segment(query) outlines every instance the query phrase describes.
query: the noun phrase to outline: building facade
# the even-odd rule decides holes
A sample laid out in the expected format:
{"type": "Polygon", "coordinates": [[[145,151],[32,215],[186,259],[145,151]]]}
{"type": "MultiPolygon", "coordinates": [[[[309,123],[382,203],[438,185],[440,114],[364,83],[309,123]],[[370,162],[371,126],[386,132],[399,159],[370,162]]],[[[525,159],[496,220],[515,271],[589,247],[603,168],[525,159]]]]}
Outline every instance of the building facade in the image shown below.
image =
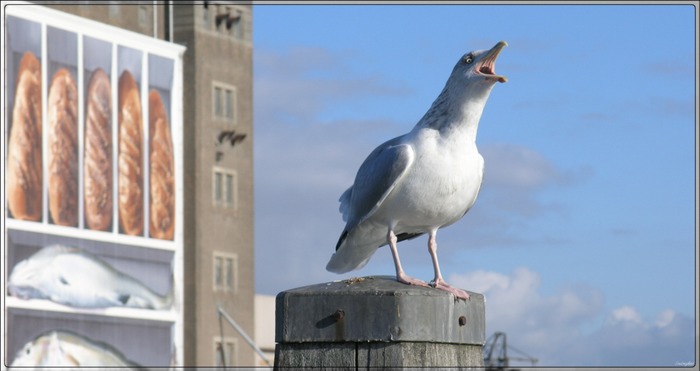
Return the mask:
{"type": "Polygon", "coordinates": [[[99,4],[87,3],[35,2],[58,10],[186,46],[183,67],[183,110],[184,254],[184,299],[184,366],[246,366],[256,364],[255,353],[242,336],[217,314],[219,307],[232,317],[245,333],[254,336],[253,159],[252,53],[252,6],[244,2],[228,1],[206,1],[181,5],[173,2],[133,3],[114,1],[99,4]]]}
{"type": "Polygon", "coordinates": [[[223,338],[217,318],[217,307],[221,306],[252,338],[254,329],[253,183],[252,90],[252,6],[210,2],[206,4],[173,7],[174,41],[188,47],[184,60],[184,116],[185,190],[185,239],[184,270],[191,273],[194,279],[185,279],[185,296],[187,300],[185,310],[185,323],[192,321],[196,326],[185,327],[186,364],[208,365],[221,363],[219,347],[223,346],[226,365],[242,366],[254,364],[254,351],[227,323],[223,322],[223,338]]]}

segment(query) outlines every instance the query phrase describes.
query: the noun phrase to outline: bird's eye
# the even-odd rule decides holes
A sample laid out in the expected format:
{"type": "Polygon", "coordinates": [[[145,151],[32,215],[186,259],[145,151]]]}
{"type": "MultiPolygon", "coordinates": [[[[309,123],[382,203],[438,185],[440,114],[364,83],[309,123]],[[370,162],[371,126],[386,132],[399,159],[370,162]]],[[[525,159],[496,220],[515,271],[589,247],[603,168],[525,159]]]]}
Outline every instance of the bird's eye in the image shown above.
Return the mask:
{"type": "Polygon", "coordinates": [[[473,58],[471,54],[466,56],[465,56],[464,60],[466,64],[471,64],[473,62],[473,58]]]}

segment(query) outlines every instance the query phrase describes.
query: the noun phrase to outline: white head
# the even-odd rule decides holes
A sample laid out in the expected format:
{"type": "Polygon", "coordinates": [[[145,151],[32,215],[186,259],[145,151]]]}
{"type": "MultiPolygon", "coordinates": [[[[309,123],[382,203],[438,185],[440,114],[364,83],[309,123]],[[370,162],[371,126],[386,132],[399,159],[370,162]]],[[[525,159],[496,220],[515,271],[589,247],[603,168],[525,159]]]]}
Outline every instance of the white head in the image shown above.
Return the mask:
{"type": "Polygon", "coordinates": [[[462,95],[467,94],[471,96],[478,97],[486,95],[484,98],[488,97],[488,94],[497,81],[503,83],[508,79],[504,76],[495,74],[495,62],[502,49],[508,44],[504,41],[500,41],[494,47],[489,50],[482,50],[472,51],[463,55],[456,64],[446,84],[452,94],[462,95]]]}
{"type": "Polygon", "coordinates": [[[442,131],[450,131],[455,128],[466,128],[470,136],[475,138],[479,120],[492,89],[496,82],[507,82],[507,77],[495,74],[495,61],[503,48],[508,44],[502,40],[489,50],[472,51],[463,55],[456,64],[442,91],[428,111],[418,123],[417,127],[428,127],[442,131]]]}

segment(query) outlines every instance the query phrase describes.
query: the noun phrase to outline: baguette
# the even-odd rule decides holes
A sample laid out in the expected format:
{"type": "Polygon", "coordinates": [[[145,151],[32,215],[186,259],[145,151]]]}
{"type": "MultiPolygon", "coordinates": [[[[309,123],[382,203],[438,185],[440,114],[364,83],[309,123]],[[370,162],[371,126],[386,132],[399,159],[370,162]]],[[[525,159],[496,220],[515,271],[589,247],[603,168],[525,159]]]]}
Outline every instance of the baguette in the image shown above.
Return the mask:
{"type": "Polygon", "coordinates": [[[175,217],[174,180],[173,146],[170,127],[166,110],[159,93],[155,90],[151,90],[149,97],[149,119],[150,181],[150,207],[149,228],[150,236],[155,238],[171,240],[173,239],[175,217]]]}
{"type": "Polygon", "coordinates": [[[20,62],[17,74],[15,97],[12,115],[12,124],[8,146],[6,176],[8,210],[13,218],[22,220],[39,221],[42,217],[42,121],[41,82],[41,70],[40,63],[33,53],[25,52],[20,62]]]}
{"type": "Polygon", "coordinates": [[[119,123],[118,186],[118,199],[119,221],[122,232],[128,235],[143,235],[143,183],[142,114],[139,89],[133,77],[129,71],[125,69],[119,80],[119,104],[118,119],[119,123]]]}
{"type": "Polygon", "coordinates": [[[92,73],[86,94],[86,106],[84,142],[85,149],[84,154],[84,199],[85,221],[88,229],[106,231],[111,227],[113,208],[112,135],[112,101],[111,86],[109,76],[99,67],[92,73]]]}
{"type": "Polygon", "coordinates": [[[48,198],[50,215],[54,224],[68,226],[77,226],[78,216],[78,131],[77,123],[78,119],[78,101],[76,84],[71,74],[67,69],[61,68],[54,74],[48,94],[47,129],[48,151],[47,155],[48,165],[48,198]]]}

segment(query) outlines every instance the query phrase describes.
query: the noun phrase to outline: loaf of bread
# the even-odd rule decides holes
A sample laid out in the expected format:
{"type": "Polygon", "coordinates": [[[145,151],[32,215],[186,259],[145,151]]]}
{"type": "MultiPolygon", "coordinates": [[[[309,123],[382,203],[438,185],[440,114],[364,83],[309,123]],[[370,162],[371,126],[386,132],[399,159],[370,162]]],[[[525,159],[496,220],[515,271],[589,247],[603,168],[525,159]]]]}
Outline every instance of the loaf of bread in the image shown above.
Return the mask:
{"type": "Polygon", "coordinates": [[[68,226],[77,226],[78,215],[78,100],[76,84],[70,72],[65,68],[61,68],[53,76],[48,94],[47,108],[47,151],[48,196],[50,216],[54,224],[68,226]]]}
{"type": "Polygon", "coordinates": [[[143,235],[143,154],[142,113],[139,89],[131,73],[126,69],[119,78],[119,93],[118,100],[119,104],[118,119],[119,123],[118,180],[118,204],[119,222],[122,232],[129,235],[143,235]]]}
{"type": "Polygon", "coordinates": [[[152,89],[149,96],[149,132],[150,170],[149,174],[150,180],[150,198],[149,231],[151,237],[162,239],[173,240],[175,213],[174,161],[172,137],[167,113],[159,92],[152,89]]]}
{"type": "Polygon", "coordinates": [[[16,219],[38,221],[42,218],[42,116],[41,83],[41,64],[32,52],[26,52],[21,59],[17,73],[15,96],[7,155],[6,181],[8,209],[12,217],[16,219]]]}
{"type": "Polygon", "coordinates": [[[112,135],[112,115],[111,86],[109,77],[102,68],[98,68],[92,72],[88,86],[85,101],[86,110],[84,136],[84,204],[85,222],[88,229],[106,231],[111,227],[113,208],[112,135]]]}

